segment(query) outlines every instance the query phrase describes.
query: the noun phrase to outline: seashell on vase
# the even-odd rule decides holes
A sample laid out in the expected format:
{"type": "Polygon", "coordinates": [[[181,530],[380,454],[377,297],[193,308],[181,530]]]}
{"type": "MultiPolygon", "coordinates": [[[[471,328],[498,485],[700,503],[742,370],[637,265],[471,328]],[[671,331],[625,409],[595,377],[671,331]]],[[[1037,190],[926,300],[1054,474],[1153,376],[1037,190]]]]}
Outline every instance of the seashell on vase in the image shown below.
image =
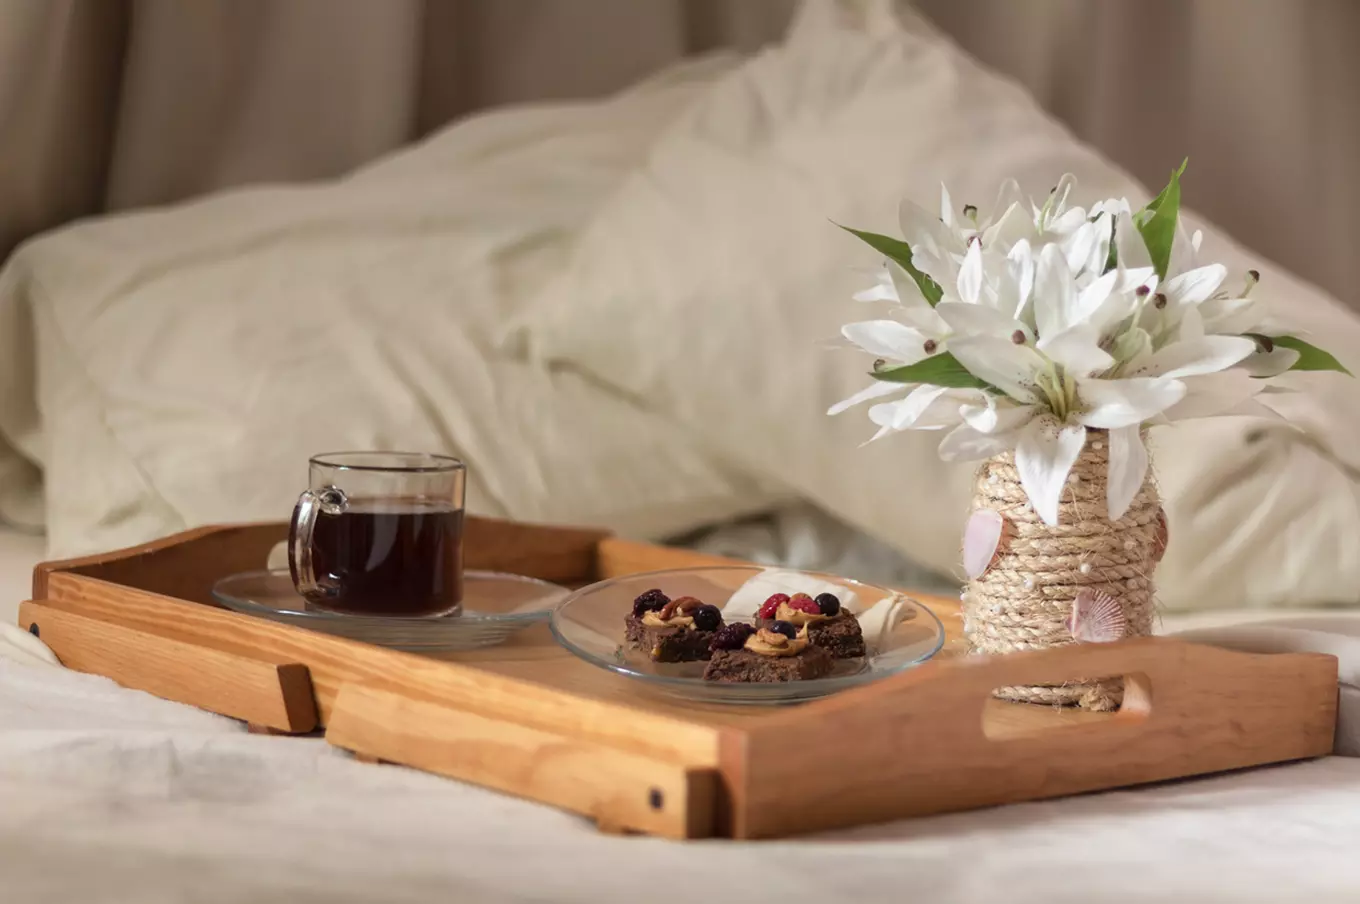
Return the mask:
{"type": "MultiPolygon", "coordinates": [[[[974,514],[965,533],[965,633],[974,654],[998,654],[1151,634],[1155,609],[1152,573],[1165,547],[1165,518],[1151,472],[1122,518],[1110,521],[1107,506],[1108,445],[1102,431],[1092,431],[1072,471],[1080,477],[1064,486],[1057,526],[1046,525],[1034,510],[1021,486],[1012,451],[1000,454],[982,464],[975,485],[974,514]],[[984,567],[979,567],[993,533],[998,539],[984,567]]],[[[1060,686],[1020,686],[997,689],[996,696],[1009,700],[1105,710],[1117,709],[1122,697],[1122,679],[1097,677],[1060,686]]]]}

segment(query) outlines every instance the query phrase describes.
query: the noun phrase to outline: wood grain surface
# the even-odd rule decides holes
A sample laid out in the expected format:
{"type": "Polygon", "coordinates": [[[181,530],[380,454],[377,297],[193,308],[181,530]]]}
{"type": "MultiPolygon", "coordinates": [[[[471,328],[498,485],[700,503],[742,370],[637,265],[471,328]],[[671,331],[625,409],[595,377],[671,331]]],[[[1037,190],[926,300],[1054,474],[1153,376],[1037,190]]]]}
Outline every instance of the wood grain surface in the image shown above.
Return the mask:
{"type": "Polygon", "coordinates": [[[156,627],[133,628],[118,622],[94,617],[71,603],[51,602],[23,602],[20,608],[19,625],[27,630],[34,630],[68,669],[109,677],[119,684],[277,730],[294,733],[312,731],[317,725],[317,712],[308,668],[299,662],[260,651],[229,650],[198,644],[156,627]]]}
{"type": "MultiPolygon", "coordinates": [[[[282,680],[268,681],[269,670],[297,666],[309,677],[313,717],[333,742],[372,760],[402,762],[584,813],[608,828],[683,837],[769,837],[917,814],[1068,794],[1325,754],[1332,748],[1337,690],[1336,659],[1315,654],[1248,655],[1153,638],[984,659],[966,658],[956,601],[917,595],[944,623],[948,640],[942,653],[921,668],[823,700],[790,708],[703,706],[653,695],[639,683],[580,661],[555,644],[545,626],[530,628],[497,647],[434,658],[387,650],[204,606],[213,581],[229,572],[261,567],[284,524],[205,528],[127,551],[38,567],[34,577],[46,600],[25,605],[23,618],[37,622],[62,660],[143,689],[277,729],[305,730],[295,708],[279,713],[282,680]],[[1126,675],[1126,704],[1119,713],[1092,713],[996,701],[990,690],[1013,683],[1048,683],[1126,675]],[[250,673],[227,690],[193,672],[207,662],[209,675],[250,673]]],[[[603,536],[600,532],[468,519],[468,566],[524,573],[575,586],[614,576],[730,560],[603,536]]]]}
{"type": "Polygon", "coordinates": [[[1322,654],[1244,654],[1162,638],[1138,638],[1114,644],[1085,644],[1005,656],[940,662],[783,713],[738,732],[724,732],[721,770],[731,791],[732,836],[742,838],[772,837],[902,817],[1064,795],[1329,754],[1332,750],[1337,704],[1337,661],[1322,654]],[[1112,675],[1126,675],[1131,687],[1122,710],[1096,721],[998,733],[986,731],[983,714],[992,689],[1013,684],[1053,684],[1112,675]],[[853,737],[853,768],[812,768],[813,764],[842,761],[849,752],[843,739],[853,737]]]}
{"type": "Polygon", "coordinates": [[[328,742],[374,760],[400,763],[581,813],[611,831],[635,831],[675,838],[707,837],[713,833],[717,773],[712,769],[660,761],[571,735],[533,728],[415,697],[405,688],[383,689],[350,683],[340,692],[325,736],[328,742]]]}

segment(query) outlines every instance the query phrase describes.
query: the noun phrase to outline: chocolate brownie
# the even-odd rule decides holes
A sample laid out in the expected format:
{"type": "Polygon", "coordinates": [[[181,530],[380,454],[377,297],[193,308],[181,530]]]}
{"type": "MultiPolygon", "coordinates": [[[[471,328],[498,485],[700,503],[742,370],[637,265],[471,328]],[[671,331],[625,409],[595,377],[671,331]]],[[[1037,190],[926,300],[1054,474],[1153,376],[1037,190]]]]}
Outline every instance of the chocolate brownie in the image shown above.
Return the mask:
{"type": "MultiPolygon", "coordinates": [[[[808,624],[808,638],[813,645],[824,648],[836,659],[863,657],[867,652],[861,627],[856,617],[848,612],[843,611],[836,616],[814,621],[808,624]]],[[[767,627],[773,623],[774,619],[756,619],[756,627],[767,627]]]]}
{"type": "Polygon", "coordinates": [[[716,632],[697,629],[688,625],[648,625],[643,623],[643,617],[631,614],[626,618],[625,639],[635,649],[647,651],[655,662],[683,662],[709,659],[710,654],[709,647],[716,632]]]}
{"type": "Polygon", "coordinates": [[[823,648],[810,645],[794,656],[776,656],[764,655],[744,648],[732,650],[724,649],[714,651],[703,676],[706,680],[725,683],[771,683],[822,678],[830,674],[834,664],[831,656],[823,648]]]}

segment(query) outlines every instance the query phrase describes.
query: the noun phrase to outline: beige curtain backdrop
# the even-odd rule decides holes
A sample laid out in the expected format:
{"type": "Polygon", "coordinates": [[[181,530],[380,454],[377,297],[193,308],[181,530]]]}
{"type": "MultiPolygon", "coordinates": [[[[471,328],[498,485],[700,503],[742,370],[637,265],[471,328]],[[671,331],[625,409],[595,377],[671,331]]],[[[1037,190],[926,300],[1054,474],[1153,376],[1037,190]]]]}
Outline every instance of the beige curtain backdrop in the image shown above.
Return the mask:
{"type": "MultiPolygon", "coordinates": [[[[0,254],[26,236],[84,215],[164,203],[243,183],[333,177],[475,109],[508,102],[594,96],[613,90],[683,56],[722,46],[753,48],[780,36],[795,0],[85,0],[0,0],[0,254]]],[[[1149,183],[1159,183],[1184,154],[1192,157],[1193,205],[1248,244],[1360,307],[1348,284],[1353,210],[1360,209],[1360,5],[1355,0],[918,0],[916,5],[976,56],[1017,79],[1082,137],[1149,183]]]]}

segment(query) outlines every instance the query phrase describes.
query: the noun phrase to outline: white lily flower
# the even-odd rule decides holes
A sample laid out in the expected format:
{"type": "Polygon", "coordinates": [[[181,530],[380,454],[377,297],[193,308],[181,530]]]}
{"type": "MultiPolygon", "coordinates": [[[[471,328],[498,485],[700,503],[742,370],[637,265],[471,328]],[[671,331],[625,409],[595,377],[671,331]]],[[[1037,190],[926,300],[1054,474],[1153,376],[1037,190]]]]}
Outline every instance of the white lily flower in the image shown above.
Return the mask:
{"type": "MultiPolygon", "coordinates": [[[[879,360],[875,373],[890,365],[898,371],[831,407],[830,414],[875,399],[868,416],[879,428],[873,439],[906,429],[945,431],[938,450],[945,460],[978,460],[1013,450],[1020,481],[1037,515],[1056,526],[1064,487],[1093,430],[1105,437],[1108,449],[1107,514],[1114,521],[1125,515],[1147,478],[1149,463],[1142,436],[1145,425],[1233,413],[1279,416],[1261,401],[1270,390],[1259,378],[1290,369],[1307,349],[1314,367],[1327,364],[1325,353],[1296,339],[1275,346],[1265,307],[1249,296],[1259,277],[1253,270],[1239,296],[1222,288],[1228,273],[1220,263],[1199,263],[1201,233],[1186,234],[1177,223],[1168,243],[1163,227],[1140,233],[1128,199],[1106,199],[1086,209],[1073,203],[1074,179],[1065,175],[1041,205],[1020,208],[1014,183],[1006,183],[987,219],[970,206],[958,215],[945,189],[938,218],[911,204],[902,204],[900,218],[912,266],[931,278],[940,290],[932,307],[906,269],[890,261],[876,286],[856,295],[857,300],[894,302],[893,318],[847,324],[842,335],[879,360]],[[1159,278],[1148,243],[1154,245],[1167,277],[1159,278]]],[[[1168,189],[1158,213],[1177,210],[1179,195],[1168,189]]]]}

